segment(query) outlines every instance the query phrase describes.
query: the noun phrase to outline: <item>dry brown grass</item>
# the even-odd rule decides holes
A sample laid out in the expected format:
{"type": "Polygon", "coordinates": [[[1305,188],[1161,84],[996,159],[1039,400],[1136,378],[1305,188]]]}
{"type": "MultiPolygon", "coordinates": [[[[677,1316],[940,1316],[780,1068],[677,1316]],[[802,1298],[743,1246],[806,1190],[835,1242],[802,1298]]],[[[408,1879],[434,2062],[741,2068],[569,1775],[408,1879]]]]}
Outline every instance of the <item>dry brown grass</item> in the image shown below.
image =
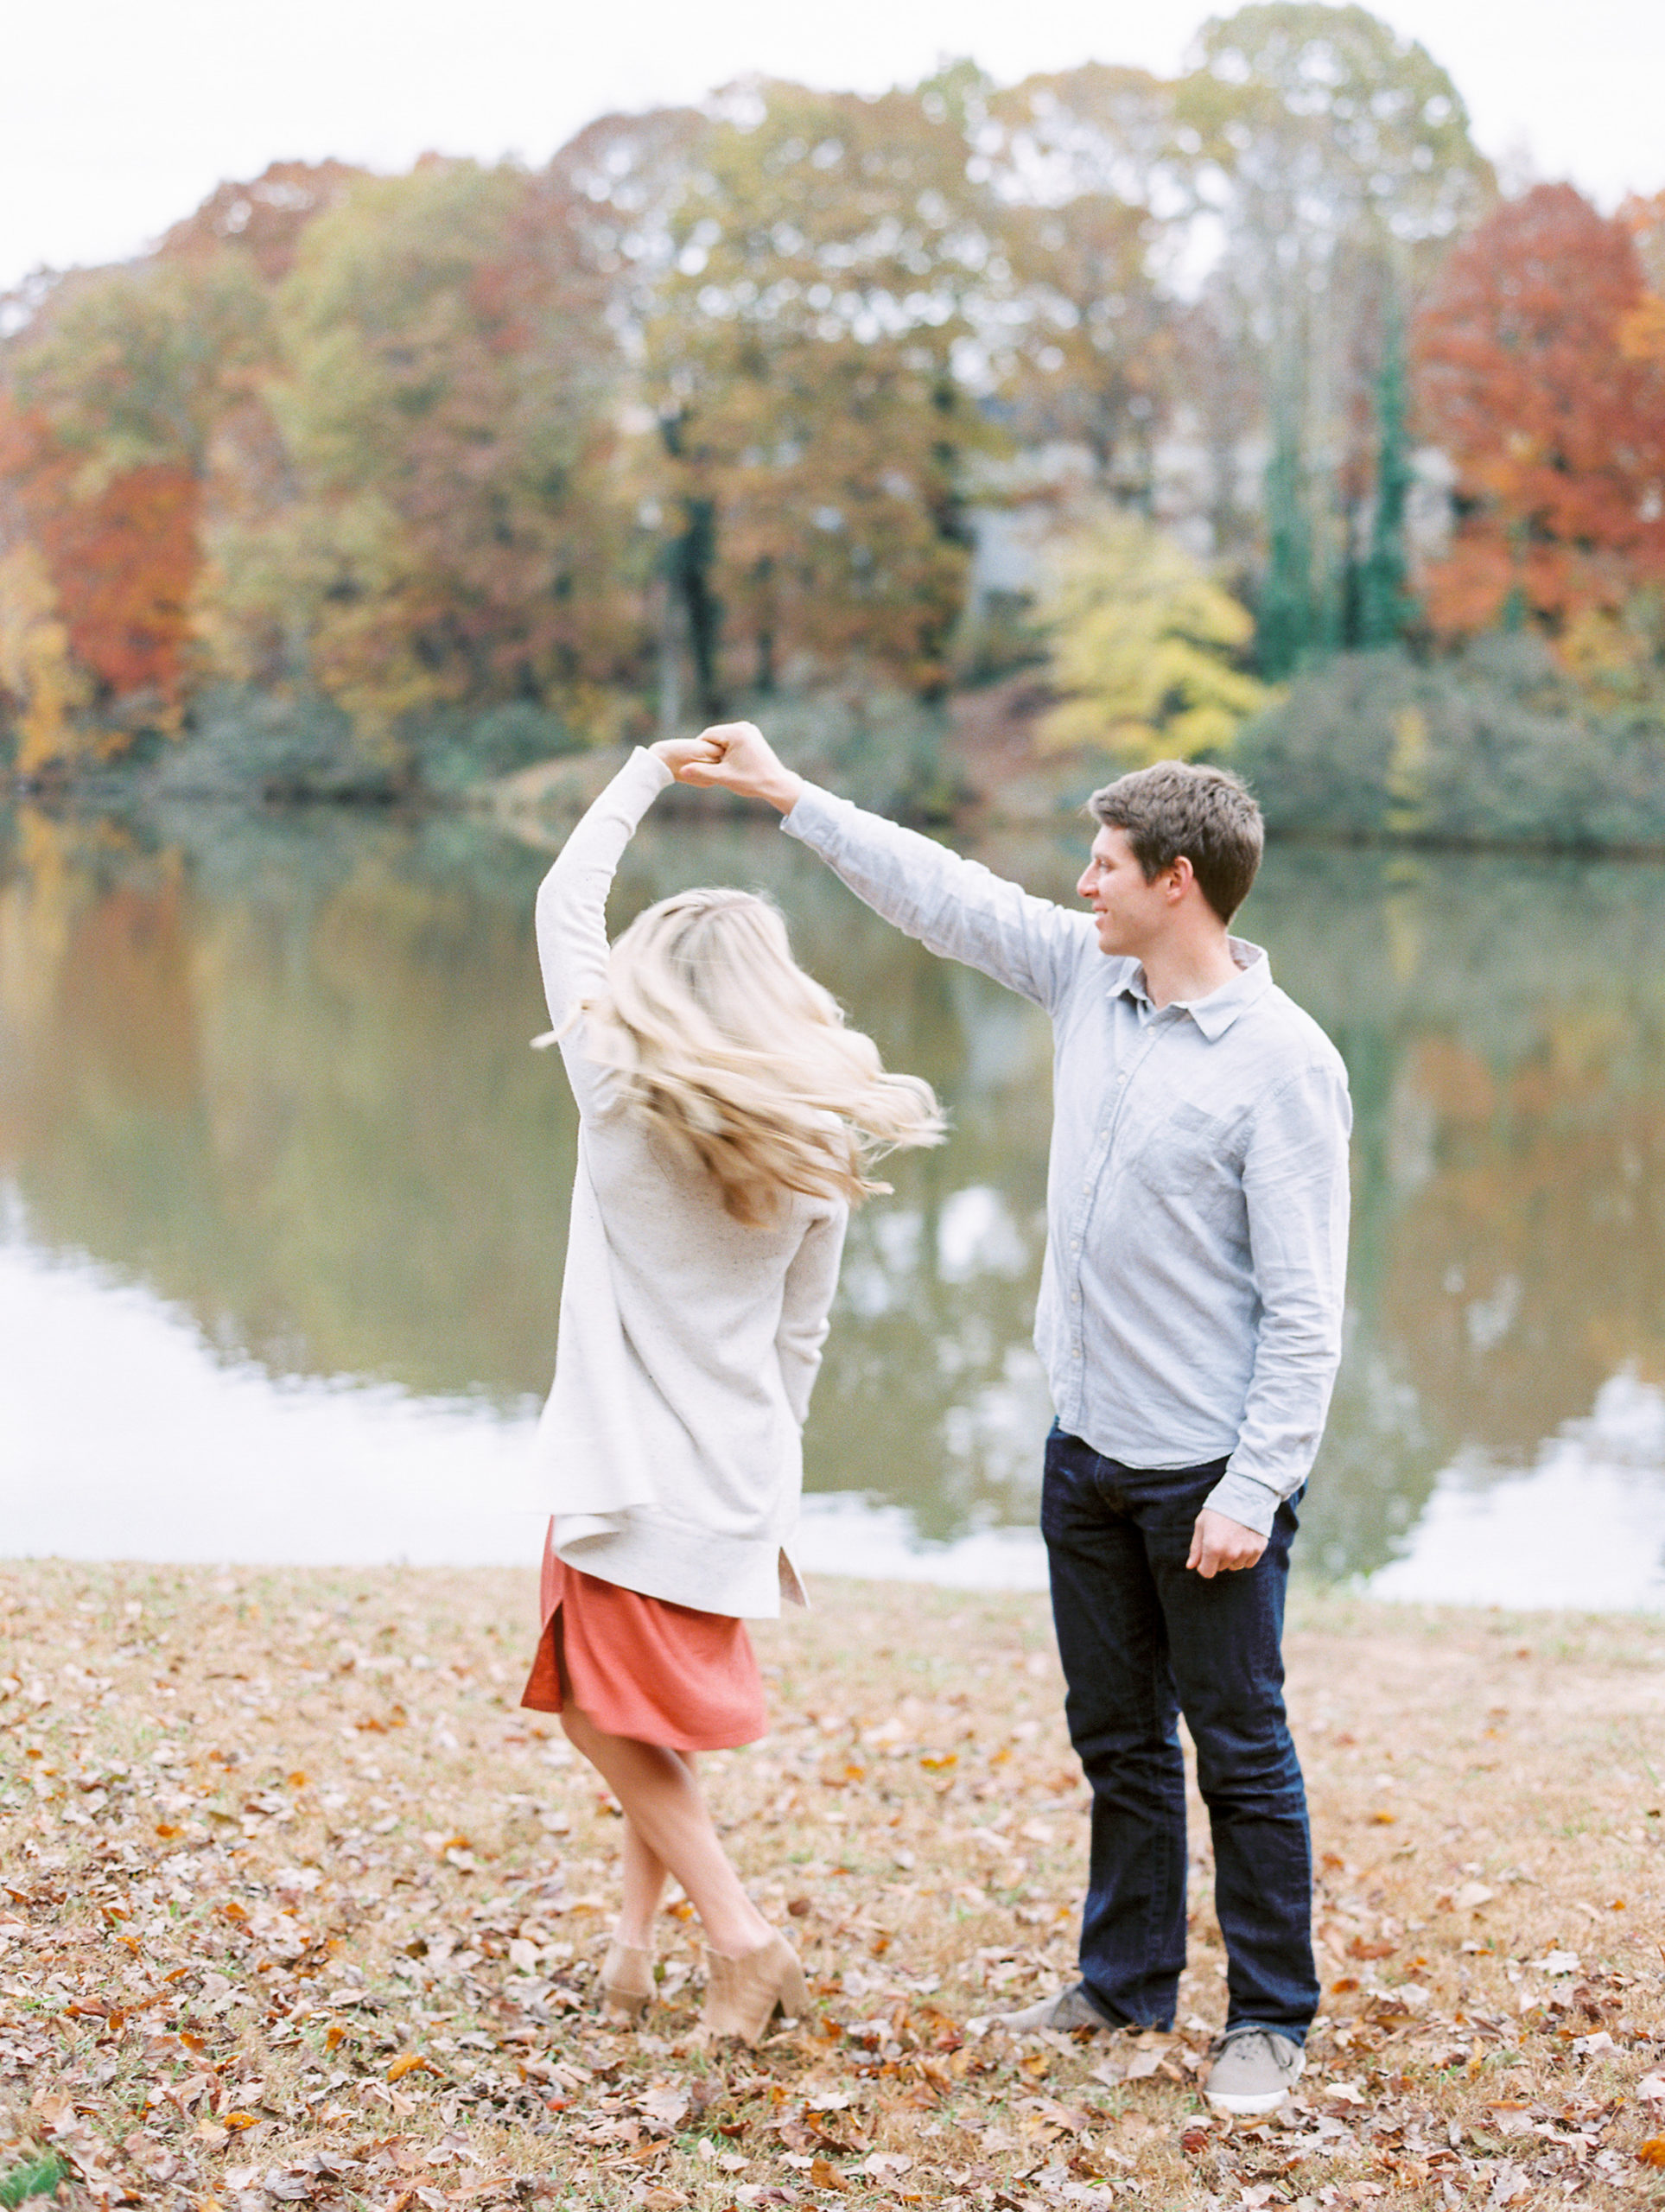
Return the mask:
{"type": "Polygon", "coordinates": [[[711,1791],[759,1900],[798,1933],[823,2012],[753,2053],[705,2056],[689,2045],[700,1973],[694,1929],[664,1916],[663,2005],[645,2036],[603,2033],[590,2005],[613,1890],[616,1818],[552,1726],[515,1707],[531,1635],[532,1578],[505,1573],[213,1571],[12,1565],[0,1625],[0,2182],[46,2154],[63,2161],[69,2199],[264,2212],[273,2202],[423,2209],[543,2196],[597,2207],[926,2203],[1179,2206],[1651,2202],[1665,2187],[1645,2082],[1665,2031],[1659,1911],[1665,1782],[1665,1623],[1415,1612],[1327,1600],[1298,1608],[1290,1638],[1292,1700],[1313,1799],[1325,2010],[1299,2097],[1274,2123],[1233,2128],[1206,2119],[1195,2080],[1223,1997],[1204,1827],[1194,1830],[1192,1961],[1172,2038],[979,2038],[965,2024],[1067,1977],[1086,1831],[1043,1602],[880,1586],[828,1586],[815,1615],[759,1635],[778,1726],[764,1745],[709,1761],[711,1791]]]}

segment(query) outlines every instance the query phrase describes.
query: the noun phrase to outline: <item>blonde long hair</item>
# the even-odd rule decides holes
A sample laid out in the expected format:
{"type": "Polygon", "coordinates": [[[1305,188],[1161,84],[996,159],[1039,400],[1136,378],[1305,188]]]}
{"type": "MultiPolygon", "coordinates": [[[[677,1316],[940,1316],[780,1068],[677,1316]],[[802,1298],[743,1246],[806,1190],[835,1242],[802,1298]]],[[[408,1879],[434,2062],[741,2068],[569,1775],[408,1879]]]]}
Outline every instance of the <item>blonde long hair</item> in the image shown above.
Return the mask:
{"type": "Polygon", "coordinates": [[[890,1186],[871,1180],[867,1169],[885,1151],[941,1142],[945,1125],[931,1086],[920,1078],[887,1071],[871,1039],[848,1027],[836,999],[794,962],[782,916],[766,898],[736,889],[692,889],[658,902],[639,916],[612,945],[605,988],[580,1009],[588,1020],[587,1053],[619,1078],[618,1108],[647,1122],[679,1154],[713,1176],[727,1213],[750,1226],[769,1219],[787,1192],[859,1201],[890,1186]]]}

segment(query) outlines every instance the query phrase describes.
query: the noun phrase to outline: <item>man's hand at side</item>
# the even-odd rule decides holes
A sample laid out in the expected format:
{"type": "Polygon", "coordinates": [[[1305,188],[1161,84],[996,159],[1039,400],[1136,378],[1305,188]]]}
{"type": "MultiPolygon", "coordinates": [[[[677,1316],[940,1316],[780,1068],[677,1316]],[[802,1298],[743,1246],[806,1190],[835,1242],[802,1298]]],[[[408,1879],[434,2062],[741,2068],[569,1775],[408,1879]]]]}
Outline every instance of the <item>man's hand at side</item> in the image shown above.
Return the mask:
{"type": "Polygon", "coordinates": [[[715,750],[715,756],[690,765],[679,779],[693,785],[728,789],[741,796],[762,799],[785,816],[791,810],[801,791],[804,779],[785,766],[756,726],[746,721],[710,726],[701,734],[700,743],[715,750]]]}
{"type": "Polygon", "coordinates": [[[1204,1507],[1197,1518],[1186,1566],[1208,1580],[1218,1573],[1249,1568],[1256,1563],[1266,1548],[1267,1539],[1255,1531],[1223,1514],[1204,1507]]]}

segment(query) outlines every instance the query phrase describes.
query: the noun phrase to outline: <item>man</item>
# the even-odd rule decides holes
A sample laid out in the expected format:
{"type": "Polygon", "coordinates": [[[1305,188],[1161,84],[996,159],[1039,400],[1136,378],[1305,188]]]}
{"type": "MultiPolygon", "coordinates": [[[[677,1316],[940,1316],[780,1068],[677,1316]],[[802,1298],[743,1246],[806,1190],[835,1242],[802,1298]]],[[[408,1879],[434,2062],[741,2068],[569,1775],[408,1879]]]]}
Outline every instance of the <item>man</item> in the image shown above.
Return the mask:
{"type": "Polygon", "coordinates": [[[1297,2079],[1319,1993],[1311,1947],[1311,1849],[1302,1777],[1283,1710],[1281,1635],[1294,1510],[1319,1445],[1340,1350],[1350,1116],[1344,1065],[1318,1026],[1274,985],[1264,951],[1228,933],[1262,852],[1260,811],[1239,779],[1220,770],[1168,761],[1123,776],[1092,797],[1098,828],[1078,887],[1090,916],[1035,898],[925,838],[833,798],[786,770],[754,727],[740,722],[705,732],[723,751],[686,779],[761,798],[873,908],[935,951],[970,963],[1046,1009],[1055,1027],[1054,1099],[1046,1250],[1036,1330],[1058,1416],[1046,1446],[1041,1515],[1071,1737],[1093,1792],[1090,1857],[1077,1985],[1002,2021],[1016,2031],[1171,2025],[1185,1951],[1187,1860],[1179,1713],[1190,1729],[1214,1843],[1217,1910],[1228,1955],[1228,2016],[1205,2090],[1216,2108],[1242,2114],[1272,2110],[1297,2079]]]}

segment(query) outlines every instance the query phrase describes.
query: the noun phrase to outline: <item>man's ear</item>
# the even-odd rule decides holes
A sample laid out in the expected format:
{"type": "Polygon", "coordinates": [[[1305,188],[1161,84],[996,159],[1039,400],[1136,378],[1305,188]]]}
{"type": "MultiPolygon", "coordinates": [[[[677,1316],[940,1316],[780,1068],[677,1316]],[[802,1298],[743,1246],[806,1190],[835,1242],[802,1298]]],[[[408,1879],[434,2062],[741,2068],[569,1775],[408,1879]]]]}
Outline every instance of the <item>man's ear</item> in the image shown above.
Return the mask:
{"type": "Polygon", "coordinates": [[[1196,880],[1193,867],[1187,855],[1180,855],[1171,864],[1167,874],[1170,899],[1176,901],[1183,897],[1196,880]]]}

